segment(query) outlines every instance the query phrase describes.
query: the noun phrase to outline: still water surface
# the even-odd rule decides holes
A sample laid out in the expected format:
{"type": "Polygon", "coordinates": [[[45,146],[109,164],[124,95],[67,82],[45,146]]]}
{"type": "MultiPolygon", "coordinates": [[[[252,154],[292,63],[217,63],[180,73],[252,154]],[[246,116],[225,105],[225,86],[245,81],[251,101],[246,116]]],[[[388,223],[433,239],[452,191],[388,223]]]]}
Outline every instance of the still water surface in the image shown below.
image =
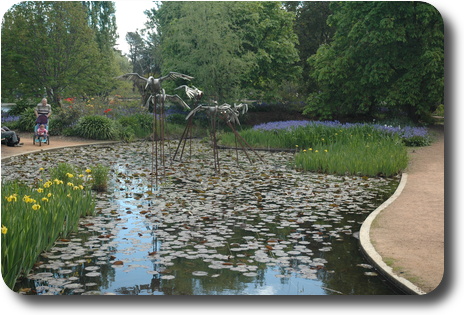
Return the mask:
{"type": "MultiPolygon", "coordinates": [[[[90,294],[153,295],[330,295],[334,294],[375,295],[400,294],[388,285],[367,262],[360,252],[356,235],[363,220],[380,204],[392,194],[398,183],[397,179],[370,178],[353,176],[337,176],[298,172],[291,168],[292,155],[288,153],[261,153],[266,163],[250,163],[242,156],[238,166],[233,151],[221,151],[221,174],[214,174],[211,150],[205,145],[195,142],[192,156],[184,162],[166,161],[166,177],[155,182],[151,174],[152,156],[149,143],[136,143],[68,149],[58,152],[43,152],[22,162],[34,164],[34,160],[74,163],[80,167],[87,167],[97,162],[112,166],[111,190],[98,196],[96,216],[81,219],[78,232],[56,242],[55,246],[40,256],[36,267],[20,286],[30,289],[30,293],[60,295],[90,294]]],[[[166,152],[171,153],[176,146],[169,143],[166,152]]]]}

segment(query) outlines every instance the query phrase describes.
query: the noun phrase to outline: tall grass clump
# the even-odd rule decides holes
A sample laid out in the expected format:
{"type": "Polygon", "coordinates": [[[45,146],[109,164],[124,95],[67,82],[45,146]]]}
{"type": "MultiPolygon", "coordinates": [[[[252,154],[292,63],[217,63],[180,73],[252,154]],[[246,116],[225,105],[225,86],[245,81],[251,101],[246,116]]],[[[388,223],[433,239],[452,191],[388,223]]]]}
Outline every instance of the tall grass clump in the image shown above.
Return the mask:
{"type": "Polygon", "coordinates": [[[86,171],[90,174],[91,182],[91,189],[100,192],[108,190],[107,189],[109,172],[110,168],[105,166],[98,164],[100,165],[97,165],[91,169],[87,169],[86,171]]]}
{"type": "MultiPolygon", "coordinates": [[[[297,149],[294,163],[295,167],[304,170],[345,175],[350,174],[373,176],[390,176],[400,173],[407,165],[407,152],[405,147],[406,139],[412,139],[410,134],[419,135],[422,139],[426,139],[427,135],[417,128],[397,128],[372,124],[343,124],[339,122],[287,121],[262,124],[240,132],[241,136],[253,147],[269,149],[273,148],[284,149],[297,149]],[[414,129],[414,133],[409,132],[414,129]]],[[[223,144],[233,146],[235,142],[234,134],[225,134],[220,136],[223,144]]]]}
{"type": "MultiPolygon", "coordinates": [[[[56,178],[43,177],[36,186],[30,186],[18,181],[6,182],[2,183],[1,190],[2,199],[1,206],[1,270],[4,281],[13,290],[16,280],[22,275],[27,274],[32,267],[40,253],[50,248],[58,238],[65,237],[71,232],[77,230],[79,217],[94,214],[95,202],[87,181],[88,174],[80,174],[68,172],[64,174],[66,181],[56,178]]],[[[60,171],[52,170],[51,175],[67,171],[63,165],[60,171]]]]}
{"type": "Polygon", "coordinates": [[[85,116],[80,118],[75,128],[76,134],[84,138],[100,140],[112,140],[117,139],[118,134],[113,120],[105,116],[93,115],[89,116],[85,116]]]}
{"type": "Polygon", "coordinates": [[[404,145],[390,138],[386,138],[378,141],[354,141],[351,143],[343,143],[339,142],[330,144],[325,146],[321,145],[300,150],[295,155],[294,163],[296,168],[309,171],[343,175],[383,176],[388,177],[393,176],[401,172],[407,166],[408,158],[404,145]]]}

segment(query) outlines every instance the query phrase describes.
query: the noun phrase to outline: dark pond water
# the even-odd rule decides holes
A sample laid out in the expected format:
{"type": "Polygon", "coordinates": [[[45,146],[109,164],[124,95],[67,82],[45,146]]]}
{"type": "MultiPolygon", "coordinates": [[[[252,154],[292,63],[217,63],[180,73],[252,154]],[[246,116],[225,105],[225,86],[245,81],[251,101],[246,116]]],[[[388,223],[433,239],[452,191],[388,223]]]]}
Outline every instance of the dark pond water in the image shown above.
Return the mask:
{"type": "MultiPolygon", "coordinates": [[[[3,179],[18,177],[28,180],[34,180],[35,172],[21,173],[17,163],[30,164],[30,169],[35,169],[39,159],[53,165],[59,162],[73,163],[81,167],[88,167],[97,163],[111,165],[112,178],[109,192],[98,195],[97,212],[95,216],[82,219],[78,231],[56,242],[55,246],[39,257],[37,266],[18,288],[34,294],[70,295],[79,294],[163,295],[330,295],[334,294],[375,295],[399,294],[368,264],[360,252],[356,234],[367,215],[392,194],[399,181],[395,179],[367,178],[352,176],[337,176],[297,172],[288,165],[293,156],[288,153],[261,153],[265,162],[248,163],[245,156],[239,155],[239,166],[232,151],[220,151],[221,174],[215,174],[211,149],[199,142],[194,143],[193,155],[181,162],[166,161],[166,177],[154,186],[151,172],[152,158],[150,143],[141,143],[77,148],[16,158],[9,162],[8,173],[2,171],[3,179]]],[[[169,143],[166,151],[169,155],[175,148],[175,143],[169,143]]]]}

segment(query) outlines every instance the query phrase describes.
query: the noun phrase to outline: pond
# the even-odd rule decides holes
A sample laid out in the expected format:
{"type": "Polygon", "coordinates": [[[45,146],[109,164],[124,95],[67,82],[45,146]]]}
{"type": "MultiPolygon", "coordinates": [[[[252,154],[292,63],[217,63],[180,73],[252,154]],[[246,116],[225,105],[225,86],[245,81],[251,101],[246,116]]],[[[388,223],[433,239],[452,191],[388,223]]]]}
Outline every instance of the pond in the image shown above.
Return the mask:
{"type": "Polygon", "coordinates": [[[16,157],[2,164],[2,180],[17,178],[32,181],[39,176],[39,167],[47,168],[62,162],[75,164],[83,168],[100,163],[111,166],[111,180],[109,192],[99,194],[95,216],[83,218],[79,225],[79,230],[64,239],[59,239],[52,248],[40,256],[33,271],[20,283],[17,290],[26,294],[51,295],[332,295],[375,295],[400,294],[369,265],[360,252],[357,235],[363,221],[372,211],[392,194],[398,184],[398,179],[372,178],[353,176],[338,176],[300,172],[291,168],[292,153],[259,152],[265,162],[250,163],[243,153],[230,150],[220,150],[221,174],[215,174],[212,149],[200,141],[193,141],[191,154],[184,154],[183,162],[171,161],[177,142],[168,140],[166,147],[165,175],[156,177],[152,173],[153,156],[151,143],[147,142],[71,148],[16,157]]]}

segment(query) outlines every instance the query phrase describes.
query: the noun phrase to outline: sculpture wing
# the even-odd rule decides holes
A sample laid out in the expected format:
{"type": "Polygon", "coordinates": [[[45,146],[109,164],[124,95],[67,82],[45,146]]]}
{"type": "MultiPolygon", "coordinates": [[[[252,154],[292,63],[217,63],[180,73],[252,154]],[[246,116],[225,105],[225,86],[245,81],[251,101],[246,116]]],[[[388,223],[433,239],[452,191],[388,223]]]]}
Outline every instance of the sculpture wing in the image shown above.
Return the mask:
{"type": "Polygon", "coordinates": [[[121,80],[132,81],[133,83],[134,89],[137,88],[138,92],[143,95],[142,96],[142,101],[143,105],[147,101],[148,95],[145,90],[146,84],[147,86],[148,79],[142,76],[137,73],[128,73],[124,74],[115,78],[121,80]]]}
{"type": "Polygon", "coordinates": [[[190,108],[177,94],[175,95],[165,95],[166,99],[170,101],[178,104],[189,110],[190,110],[190,108]]]}
{"type": "Polygon", "coordinates": [[[194,109],[186,116],[186,120],[187,120],[191,117],[195,115],[198,111],[205,110],[205,107],[201,105],[198,106],[194,109]]]}
{"type": "Polygon", "coordinates": [[[195,77],[193,77],[183,74],[175,72],[169,72],[168,74],[158,79],[161,81],[166,80],[171,80],[180,78],[183,79],[187,80],[191,80],[195,77]]]}
{"type": "Polygon", "coordinates": [[[186,85],[182,85],[174,89],[176,90],[179,89],[184,88],[186,94],[189,99],[196,98],[199,90],[195,88],[191,88],[186,85]]]}
{"type": "Polygon", "coordinates": [[[117,77],[115,78],[117,79],[129,81],[133,81],[133,82],[138,84],[142,84],[146,85],[146,84],[148,81],[148,79],[139,75],[138,73],[127,73],[117,77]]]}

